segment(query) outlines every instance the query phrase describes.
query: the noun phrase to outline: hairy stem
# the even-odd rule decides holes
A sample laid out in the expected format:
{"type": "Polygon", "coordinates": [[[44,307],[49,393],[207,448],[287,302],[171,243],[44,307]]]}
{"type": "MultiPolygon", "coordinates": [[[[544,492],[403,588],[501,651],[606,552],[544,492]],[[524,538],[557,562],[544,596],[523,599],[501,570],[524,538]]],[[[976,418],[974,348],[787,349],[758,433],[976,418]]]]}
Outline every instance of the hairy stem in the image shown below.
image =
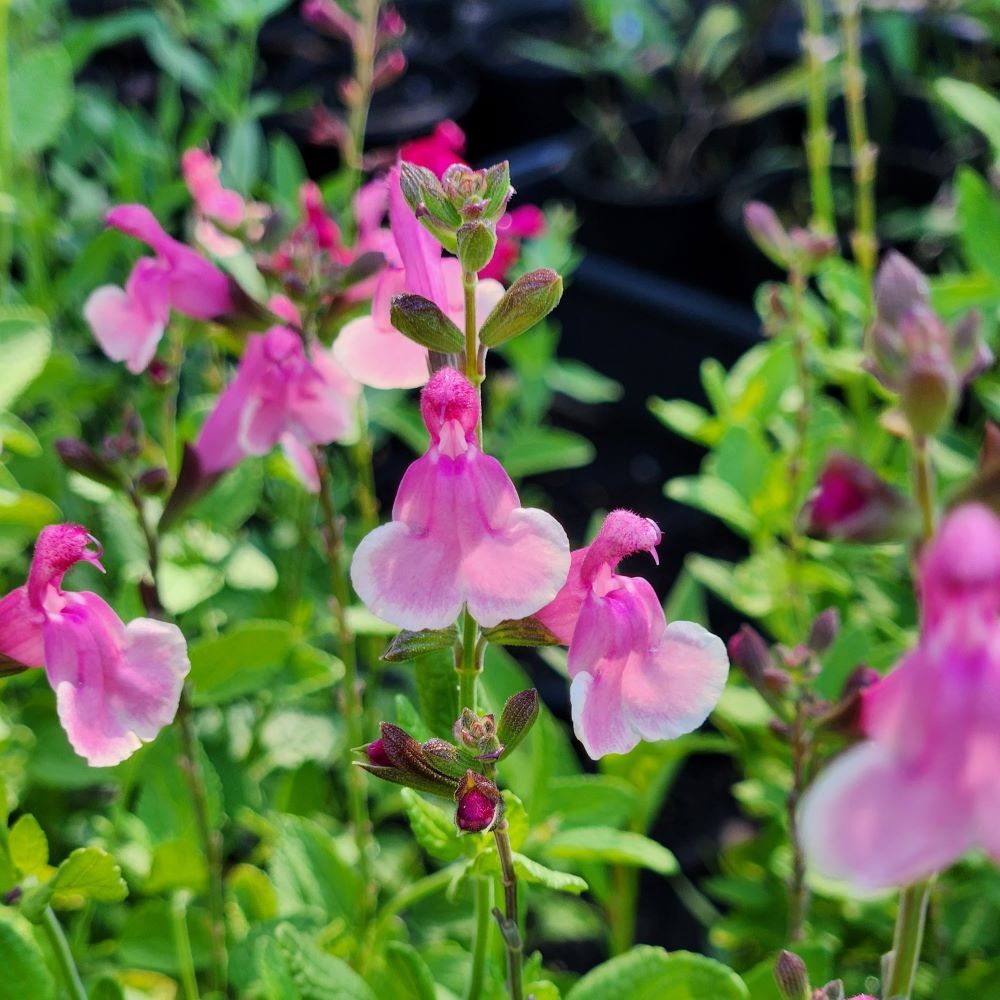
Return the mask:
{"type": "Polygon", "coordinates": [[[357,8],[359,16],[358,30],[353,41],[354,79],[357,88],[353,96],[348,119],[348,136],[342,152],[351,176],[348,193],[349,199],[359,187],[363,166],[365,136],[373,89],[374,65],[380,0],[360,0],[357,8]]]}
{"type": "Polygon", "coordinates": [[[456,664],[459,683],[459,709],[469,708],[476,712],[478,696],[478,679],[481,667],[477,652],[478,626],[467,609],[463,618],[463,635],[461,649],[461,655],[456,664]]]}
{"type": "Polygon", "coordinates": [[[612,868],[612,894],[609,902],[608,913],[610,928],[610,947],[612,956],[626,953],[634,944],[636,921],[636,908],[639,878],[639,871],[635,866],[618,864],[612,868]]]}
{"type": "Polygon", "coordinates": [[[68,996],[73,1000],[87,1000],[87,994],[78,971],[67,940],[56,915],[51,907],[46,907],[41,926],[49,943],[58,970],[68,996]]]}
{"type": "Polygon", "coordinates": [[[523,945],[518,924],[517,881],[506,819],[501,821],[494,831],[494,835],[501,867],[505,907],[503,915],[498,909],[494,907],[494,915],[499,925],[506,952],[508,988],[511,1000],[524,1000],[523,985],[523,945]]]}
{"type": "Polygon", "coordinates": [[[487,877],[481,876],[475,879],[475,924],[471,972],[465,996],[466,1000],[480,1000],[483,988],[489,937],[492,900],[491,883],[487,877]]]}
{"type": "MultiPolygon", "coordinates": [[[[347,617],[350,600],[350,587],[344,560],[342,521],[335,510],[327,456],[320,448],[315,455],[320,481],[320,506],[322,515],[323,535],[333,597],[333,611],[345,673],[342,687],[343,713],[347,728],[348,742],[351,747],[360,746],[364,741],[363,720],[364,716],[362,687],[358,667],[357,643],[347,617]]],[[[372,859],[374,852],[372,825],[369,815],[367,789],[363,772],[345,757],[349,813],[357,850],[359,869],[364,889],[362,899],[362,925],[366,924],[374,913],[376,890],[372,877],[372,859]]]]}
{"type": "Polygon", "coordinates": [[[808,73],[807,118],[807,129],[804,142],[809,169],[811,196],[813,211],[813,224],[817,230],[827,234],[835,233],[834,204],[830,165],[832,146],[832,135],[827,124],[827,103],[822,0],[802,0],[803,15],[805,29],[802,40],[808,73]]]}
{"type": "Polygon", "coordinates": [[[840,0],[840,19],[843,48],[842,72],[854,185],[854,229],[852,243],[855,258],[862,272],[866,311],[865,323],[870,316],[873,304],[873,279],[877,254],[875,187],[877,148],[869,139],[865,103],[866,80],[861,59],[861,0],[840,0]]]}
{"type": "Polygon", "coordinates": [[[174,934],[175,950],[178,962],[181,983],[185,1000],[198,1000],[199,994],[194,962],[187,922],[188,901],[186,892],[177,892],[171,902],[171,917],[174,934]]]}
{"type": "Polygon", "coordinates": [[[901,892],[888,975],[883,993],[886,1000],[911,1000],[915,977],[921,951],[926,920],[926,914],[932,881],[925,881],[908,887],[901,892]]]}

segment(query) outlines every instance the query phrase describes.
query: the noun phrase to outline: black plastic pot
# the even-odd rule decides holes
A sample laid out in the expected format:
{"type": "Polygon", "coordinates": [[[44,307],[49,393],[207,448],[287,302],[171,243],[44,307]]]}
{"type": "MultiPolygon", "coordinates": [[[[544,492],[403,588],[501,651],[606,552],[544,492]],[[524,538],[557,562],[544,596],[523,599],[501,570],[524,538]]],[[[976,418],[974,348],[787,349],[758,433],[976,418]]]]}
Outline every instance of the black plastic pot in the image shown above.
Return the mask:
{"type": "Polygon", "coordinates": [[[577,122],[571,108],[584,95],[584,80],[578,75],[526,58],[519,49],[524,37],[570,41],[572,34],[572,8],[566,0],[538,0],[534,3],[516,2],[492,5],[474,2],[460,5],[456,11],[459,32],[466,41],[464,52],[469,71],[478,83],[478,99],[467,125],[469,157],[475,160],[487,158],[499,151],[551,136],[575,126],[577,122]]]}

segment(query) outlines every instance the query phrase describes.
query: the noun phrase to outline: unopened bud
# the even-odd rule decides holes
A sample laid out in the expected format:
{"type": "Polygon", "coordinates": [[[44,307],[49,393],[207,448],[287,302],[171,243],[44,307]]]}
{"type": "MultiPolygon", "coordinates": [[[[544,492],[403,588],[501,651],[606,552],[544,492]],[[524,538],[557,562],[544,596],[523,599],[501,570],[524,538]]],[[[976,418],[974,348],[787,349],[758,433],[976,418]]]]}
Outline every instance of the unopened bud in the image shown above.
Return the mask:
{"type": "Polygon", "coordinates": [[[540,705],[537,691],[532,689],[513,694],[507,701],[502,712],[497,726],[496,735],[501,747],[501,754],[505,757],[528,735],[538,716],[540,705]]]}
{"type": "Polygon", "coordinates": [[[839,633],[841,623],[839,611],[835,608],[828,608],[816,616],[811,625],[807,643],[808,647],[816,654],[823,654],[833,645],[839,633]]]}
{"type": "Polygon", "coordinates": [[[121,478],[109,462],[103,459],[83,441],[73,438],[60,438],[55,443],[55,449],[65,467],[92,480],[108,486],[117,488],[121,486],[121,478]]]}
{"type": "Polygon", "coordinates": [[[393,49],[378,57],[375,63],[373,72],[372,85],[375,90],[383,89],[390,85],[404,73],[407,63],[404,53],[398,49],[393,49]]]}
{"type": "Polygon", "coordinates": [[[739,631],[729,640],[728,651],[731,662],[742,671],[749,681],[755,686],[762,685],[765,671],[773,666],[773,659],[767,644],[759,633],[750,624],[744,624],[739,631]]]}
{"type": "Polygon", "coordinates": [[[385,749],[384,739],[380,738],[365,746],[364,751],[370,763],[379,767],[390,767],[394,766],[385,749]]]}
{"type": "Polygon", "coordinates": [[[863,696],[864,691],[880,681],[882,676],[872,668],[863,665],[854,669],[845,681],[839,699],[817,722],[820,727],[838,732],[853,737],[863,736],[862,720],[863,696]]]}
{"type": "MultiPolygon", "coordinates": [[[[845,1000],[845,994],[842,980],[834,980],[815,990],[813,996],[813,1000],[845,1000]]],[[[867,995],[860,995],[851,999],[854,1000],[873,1000],[875,999],[867,995]]]]}
{"type": "Polygon", "coordinates": [[[358,31],[358,23],[337,3],[332,0],[304,0],[301,9],[301,15],[305,21],[335,37],[348,41],[353,41],[358,31]]]}
{"type": "Polygon", "coordinates": [[[390,321],[397,330],[413,341],[429,349],[443,353],[458,353],[465,347],[463,334],[451,319],[433,302],[416,294],[404,293],[393,297],[390,306],[390,321]]]}
{"type": "Polygon", "coordinates": [[[783,1000],[811,1000],[811,993],[807,968],[803,960],[793,953],[786,950],[781,952],[775,964],[774,975],[783,1000]]]}
{"type": "Polygon", "coordinates": [[[491,261],[497,244],[497,238],[494,226],[485,220],[464,222],[456,232],[456,251],[463,270],[467,273],[477,273],[485,268],[491,261]]]}
{"type": "Polygon", "coordinates": [[[816,487],[799,514],[804,532],[814,538],[854,542],[876,543],[910,538],[916,527],[916,513],[911,501],[860,461],[844,454],[835,452],[830,455],[821,473],[816,487]]]}
{"type": "Polygon", "coordinates": [[[788,672],[778,667],[769,667],[764,670],[762,678],[763,686],[768,690],[777,695],[783,695],[792,687],[792,679],[788,672]]]}
{"type": "Polygon", "coordinates": [[[474,771],[468,770],[455,793],[456,804],[455,823],[461,832],[484,832],[492,829],[500,817],[500,795],[495,785],[488,779],[474,771]]]}
{"type": "Polygon", "coordinates": [[[562,278],[554,271],[544,268],[525,274],[513,283],[487,317],[480,328],[480,341],[487,347],[494,347],[527,331],[549,314],[560,301],[563,290],[562,278]]]}
{"type": "Polygon", "coordinates": [[[748,233],[761,251],[778,266],[786,270],[792,265],[793,249],[791,239],[772,208],[762,202],[750,201],[745,204],[743,210],[744,225],[748,233]]]}
{"type": "Polygon", "coordinates": [[[140,494],[155,496],[162,494],[168,484],[170,479],[168,470],[163,467],[154,467],[143,472],[135,481],[135,485],[140,494]]]}

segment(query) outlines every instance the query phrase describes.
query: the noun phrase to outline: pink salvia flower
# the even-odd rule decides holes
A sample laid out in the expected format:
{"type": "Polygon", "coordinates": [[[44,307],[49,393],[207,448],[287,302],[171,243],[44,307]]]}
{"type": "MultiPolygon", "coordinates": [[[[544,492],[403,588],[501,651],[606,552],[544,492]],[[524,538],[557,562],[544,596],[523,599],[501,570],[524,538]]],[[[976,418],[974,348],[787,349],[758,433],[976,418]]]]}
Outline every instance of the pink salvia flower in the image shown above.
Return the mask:
{"type": "Polygon", "coordinates": [[[182,175],[199,212],[204,216],[230,229],[236,228],[243,220],[246,209],[245,201],[239,193],[225,188],[219,180],[220,163],[207,152],[197,147],[185,150],[181,160],[182,175]]]}
{"type": "Polygon", "coordinates": [[[485,627],[531,615],[553,598],[565,580],[571,562],[566,534],[556,520],[542,510],[522,508],[515,488],[499,462],[481,451],[476,436],[479,406],[474,387],[454,369],[440,369],[422,391],[421,410],[432,441],[427,453],[410,465],[400,485],[393,508],[391,522],[372,531],[357,547],[350,572],[355,589],[374,614],[398,626],[410,629],[442,628],[454,623],[465,604],[474,619],[485,627]]]}
{"type": "MultiPolygon", "coordinates": [[[[391,170],[388,177],[389,216],[393,239],[401,266],[394,266],[390,254],[388,264],[379,277],[370,314],[350,321],[343,327],[334,343],[334,356],[350,375],[373,388],[414,388],[426,383],[429,374],[427,350],[395,330],[390,321],[390,304],[392,296],[404,292],[418,294],[436,303],[460,328],[464,327],[464,297],[460,264],[454,257],[442,260],[440,245],[415,217],[401,193],[398,167],[391,170]]],[[[476,315],[479,326],[503,295],[503,286],[497,281],[485,280],[478,283],[476,294],[476,315]]]]}
{"type": "MultiPolygon", "coordinates": [[[[195,448],[203,475],[220,475],[249,455],[266,455],[279,443],[308,490],[318,492],[320,482],[310,447],[349,439],[356,429],[352,409],[361,387],[348,377],[321,344],[311,344],[308,357],[300,336],[288,327],[274,326],[264,334],[251,335],[234,380],[224,391],[202,427],[195,448]]],[[[287,312],[287,304],[280,300],[273,305],[287,312]]]]}
{"type": "Polygon", "coordinates": [[[698,727],[717,704],[728,675],[729,662],[724,643],[697,623],[678,621],[669,624],[649,582],[614,572],[621,558],[643,549],[654,554],[662,535],[655,522],[622,509],[609,513],[593,544],[573,552],[569,578],[555,599],[535,615],[569,648],[568,667],[572,679],[571,690],[572,715],[577,736],[593,760],[610,753],[627,753],[642,740],[673,739],[698,727]]]}
{"type": "Polygon", "coordinates": [[[124,361],[129,371],[135,374],[142,372],[152,360],[172,309],[199,320],[210,320],[233,309],[227,277],[204,258],[166,233],[149,210],[141,205],[120,205],[108,212],[106,220],[109,225],[145,242],[155,251],[155,258],[143,258],[136,263],[124,289],[110,285],[99,287],[92,292],[84,307],[84,315],[102,349],[111,360],[124,361]]]}
{"type": "Polygon", "coordinates": [[[62,523],[44,528],[38,537],[27,583],[0,600],[0,652],[30,667],[43,666],[56,695],[58,716],[73,749],[93,766],[112,766],[128,758],[145,741],[152,740],[175,716],[184,679],[190,669],[185,640],[175,625],[143,617],[125,624],[102,598],[91,592],[68,592],[61,589],[63,574],[82,560],[101,568],[99,547],[84,527],[62,523]]]}
{"type": "Polygon", "coordinates": [[[875,890],[912,883],[948,866],[967,851],[979,847],[1000,861],[1000,800],[995,779],[1000,760],[1000,629],[996,618],[1000,605],[1000,520],[984,506],[966,505],[950,514],[921,557],[919,586],[923,618],[919,644],[888,676],[862,694],[862,726],[866,739],[833,762],[806,793],[801,812],[803,841],[810,863],[824,875],[846,881],[859,890],[875,890]]]}

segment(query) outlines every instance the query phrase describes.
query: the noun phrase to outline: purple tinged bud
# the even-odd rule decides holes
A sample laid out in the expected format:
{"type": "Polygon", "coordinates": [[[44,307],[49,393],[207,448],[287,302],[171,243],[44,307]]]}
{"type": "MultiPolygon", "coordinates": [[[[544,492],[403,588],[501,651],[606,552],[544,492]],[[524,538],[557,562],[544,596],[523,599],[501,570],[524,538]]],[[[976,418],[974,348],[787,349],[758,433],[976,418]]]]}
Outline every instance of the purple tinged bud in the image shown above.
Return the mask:
{"type": "Polygon", "coordinates": [[[803,960],[798,956],[786,950],[781,952],[775,964],[774,975],[783,1000],[810,1000],[811,994],[807,969],[803,960]]]}
{"type": "Polygon", "coordinates": [[[772,208],[762,202],[751,201],[744,204],[743,212],[744,225],[749,235],[765,255],[781,268],[790,269],[795,249],[788,234],[772,208]]]}
{"type": "Polygon", "coordinates": [[[839,633],[841,623],[839,611],[834,608],[828,608],[816,616],[811,625],[807,645],[816,654],[823,654],[833,645],[839,633]]]}
{"type": "Polygon", "coordinates": [[[155,467],[145,471],[136,479],[135,484],[139,492],[145,495],[161,495],[166,488],[170,479],[168,470],[163,467],[155,467]]]}
{"type": "Polygon", "coordinates": [[[874,286],[876,307],[879,318],[888,325],[898,326],[907,313],[918,306],[925,306],[929,302],[930,290],[926,277],[904,256],[896,251],[889,251],[884,257],[876,276],[874,286]]]}
{"type": "Polygon", "coordinates": [[[911,536],[916,526],[915,511],[910,501],[862,462],[842,453],[834,452],[828,458],[813,492],[799,515],[806,535],[820,539],[872,543],[901,540],[911,536]]]}
{"type": "Polygon", "coordinates": [[[773,659],[764,638],[750,624],[744,624],[739,631],[729,640],[728,649],[731,662],[740,669],[754,686],[758,686],[763,682],[765,671],[773,667],[773,659]]]}
{"type": "Polygon", "coordinates": [[[540,705],[536,689],[530,689],[512,695],[506,702],[497,727],[496,736],[501,746],[503,756],[507,756],[526,736],[538,717],[540,705]]]}
{"type": "Polygon", "coordinates": [[[60,438],[55,443],[55,448],[64,466],[90,479],[111,487],[121,487],[121,479],[110,463],[102,458],[86,443],[74,438],[60,438]]]}

